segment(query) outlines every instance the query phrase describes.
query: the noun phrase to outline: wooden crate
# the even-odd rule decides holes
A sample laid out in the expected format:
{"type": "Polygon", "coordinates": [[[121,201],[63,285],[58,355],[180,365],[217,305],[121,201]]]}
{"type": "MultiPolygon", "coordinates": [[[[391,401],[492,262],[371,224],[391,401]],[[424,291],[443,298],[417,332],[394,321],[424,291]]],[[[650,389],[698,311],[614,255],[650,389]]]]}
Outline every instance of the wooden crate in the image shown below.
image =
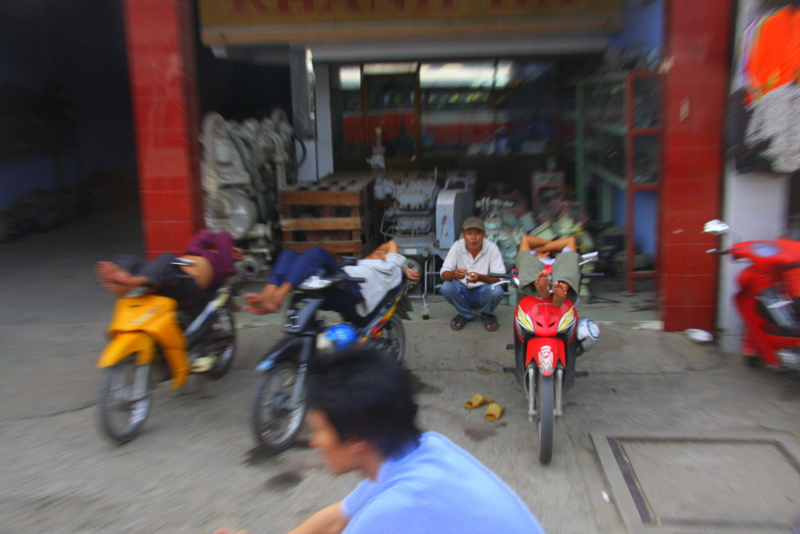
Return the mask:
{"type": "Polygon", "coordinates": [[[376,218],[374,206],[374,175],[367,173],[341,173],[330,175],[315,183],[294,184],[280,191],[279,198],[282,209],[281,229],[283,233],[283,249],[301,252],[313,246],[319,246],[333,254],[344,254],[362,257],[372,251],[378,244],[376,218]],[[321,216],[326,212],[335,212],[327,214],[333,216],[321,216]]]}

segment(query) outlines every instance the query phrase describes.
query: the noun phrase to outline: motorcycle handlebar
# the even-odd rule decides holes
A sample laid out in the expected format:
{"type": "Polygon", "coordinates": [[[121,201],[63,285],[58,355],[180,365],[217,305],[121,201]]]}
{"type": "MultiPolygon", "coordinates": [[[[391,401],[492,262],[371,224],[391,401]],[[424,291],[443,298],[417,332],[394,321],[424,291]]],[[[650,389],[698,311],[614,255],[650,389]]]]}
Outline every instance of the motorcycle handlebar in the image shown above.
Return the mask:
{"type": "Polygon", "coordinates": [[[711,254],[724,255],[729,253],[729,251],[725,249],[710,249],[705,252],[711,254]]]}
{"type": "Polygon", "coordinates": [[[330,275],[318,274],[311,277],[298,286],[298,290],[305,292],[315,292],[334,287],[339,287],[344,284],[349,282],[358,283],[366,282],[364,278],[356,277],[352,277],[343,272],[330,275]]]}
{"type": "Polygon", "coordinates": [[[344,273],[339,273],[329,277],[322,277],[327,278],[333,281],[349,282],[360,283],[364,283],[365,279],[361,277],[352,277],[344,273]]]}
{"type": "Polygon", "coordinates": [[[490,272],[486,275],[494,278],[504,279],[508,279],[512,276],[511,275],[510,273],[494,273],[490,272]]]}

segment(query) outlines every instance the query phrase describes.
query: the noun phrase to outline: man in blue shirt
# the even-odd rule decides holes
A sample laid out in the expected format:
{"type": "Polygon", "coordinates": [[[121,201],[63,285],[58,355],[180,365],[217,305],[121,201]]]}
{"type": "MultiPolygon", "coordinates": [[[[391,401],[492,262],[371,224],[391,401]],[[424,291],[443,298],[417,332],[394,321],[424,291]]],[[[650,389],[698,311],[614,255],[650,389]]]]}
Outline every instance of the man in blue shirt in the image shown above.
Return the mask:
{"type": "Polygon", "coordinates": [[[291,534],[339,533],[348,534],[478,534],[497,533],[544,534],[541,526],[519,497],[498,477],[468,453],[443,436],[433,432],[420,433],[415,423],[417,407],[412,398],[410,380],[402,365],[379,348],[362,349],[316,362],[309,383],[309,424],[313,433],[310,444],[318,449],[334,475],[360,470],[367,478],[342,501],[322,509],[293,530],[291,534]]]}

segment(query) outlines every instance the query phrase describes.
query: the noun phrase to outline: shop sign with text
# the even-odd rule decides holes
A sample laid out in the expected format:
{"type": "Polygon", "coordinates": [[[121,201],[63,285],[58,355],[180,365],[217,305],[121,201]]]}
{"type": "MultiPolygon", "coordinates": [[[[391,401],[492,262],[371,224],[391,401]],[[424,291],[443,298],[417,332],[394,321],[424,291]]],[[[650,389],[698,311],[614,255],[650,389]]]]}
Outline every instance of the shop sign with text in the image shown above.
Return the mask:
{"type": "Polygon", "coordinates": [[[505,17],[563,15],[585,15],[622,12],[622,0],[199,0],[202,26],[232,27],[239,26],[359,22],[431,19],[477,19],[489,17],[505,17]]]}

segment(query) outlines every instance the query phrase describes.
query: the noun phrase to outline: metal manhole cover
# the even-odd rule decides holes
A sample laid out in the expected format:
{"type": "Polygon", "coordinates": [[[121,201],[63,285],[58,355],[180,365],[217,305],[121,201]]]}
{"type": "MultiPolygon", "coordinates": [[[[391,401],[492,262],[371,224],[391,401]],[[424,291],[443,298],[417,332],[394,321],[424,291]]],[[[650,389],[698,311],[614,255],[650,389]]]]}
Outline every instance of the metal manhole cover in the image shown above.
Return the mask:
{"type": "Polygon", "coordinates": [[[790,520],[800,512],[800,464],[780,441],[772,439],[627,437],[592,436],[624,519],[628,526],[657,526],[760,529],[769,528],[786,529],[790,520]]]}

